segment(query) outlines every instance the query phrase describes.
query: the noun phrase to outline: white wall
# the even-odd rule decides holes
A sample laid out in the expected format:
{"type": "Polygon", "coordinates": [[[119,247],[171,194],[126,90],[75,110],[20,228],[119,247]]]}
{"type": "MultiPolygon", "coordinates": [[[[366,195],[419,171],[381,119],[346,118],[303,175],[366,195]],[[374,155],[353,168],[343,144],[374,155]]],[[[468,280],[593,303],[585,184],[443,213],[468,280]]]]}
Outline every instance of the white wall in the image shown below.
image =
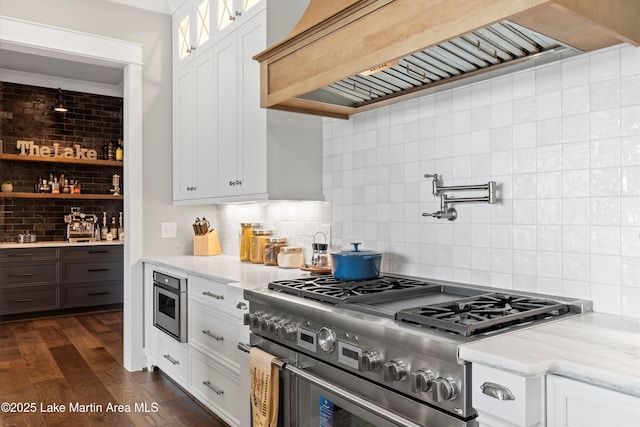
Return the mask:
{"type": "Polygon", "coordinates": [[[333,206],[334,242],[337,247],[361,239],[365,248],[382,250],[384,271],[558,295],[593,299],[595,311],[640,317],[640,49],[623,45],[533,69],[364,113],[349,120],[325,119],[323,130],[324,193],[333,206]],[[442,174],[442,185],[482,184],[494,179],[499,185],[499,205],[473,204],[457,205],[458,219],[454,222],[421,217],[421,213],[438,211],[437,200],[431,194],[431,181],[422,177],[426,173],[442,174]]]}
{"type": "Polygon", "coordinates": [[[143,44],[143,59],[144,63],[143,78],[143,144],[144,162],[143,166],[144,246],[144,254],[160,254],[192,253],[192,234],[191,224],[196,216],[215,217],[215,207],[176,207],[172,206],[171,145],[171,16],[138,9],[100,0],[58,0],[54,2],[46,0],[2,0],[0,15],[41,23],[143,44]],[[178,222],[178,239],[160,239],[160,227],[161,222],[178,222]]]}

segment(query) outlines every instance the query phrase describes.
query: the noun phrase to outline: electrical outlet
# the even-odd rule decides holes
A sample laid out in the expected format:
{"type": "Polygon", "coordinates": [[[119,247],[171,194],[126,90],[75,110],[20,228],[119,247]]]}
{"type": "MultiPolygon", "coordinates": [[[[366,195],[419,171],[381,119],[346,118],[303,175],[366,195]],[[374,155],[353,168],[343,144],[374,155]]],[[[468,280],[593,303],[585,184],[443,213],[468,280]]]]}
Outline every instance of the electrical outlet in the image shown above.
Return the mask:
{"type": "Polygon", "coordinates": [[[325,234],[327,239],[327,243],[331,246],[331,224],[322,224],[320,228],[320,232],[321,231],[325,234]]]}
{"type": "Polygon", "coordinates": [[[177,224],[174,222],[163,222],[165,223],[161,223],[161,238],[176,238],[177,236],[177,224]]]}

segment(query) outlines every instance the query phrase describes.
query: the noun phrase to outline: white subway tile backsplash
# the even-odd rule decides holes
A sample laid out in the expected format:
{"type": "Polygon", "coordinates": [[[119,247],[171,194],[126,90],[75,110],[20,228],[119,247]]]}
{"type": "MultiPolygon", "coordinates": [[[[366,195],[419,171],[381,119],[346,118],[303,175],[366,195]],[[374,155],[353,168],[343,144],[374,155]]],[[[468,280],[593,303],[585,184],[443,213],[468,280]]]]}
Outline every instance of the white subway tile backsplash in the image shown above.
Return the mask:
{"type": "Polygon", "coordinates": [[[572,225],[566,225],[562,227],[562,250],[565,251],[575,253],[590,253],[590,230],[588,226],[572,225]]]}
{"type": "Polygon", "coordinates": [[[538,95],[536,105],[536,116],[538,120],[541,120],[555,118],[560,116],[562,112],[562,98],[560,89],[555,91],[544,93],[538,95]]]}
{"type": "Polygon", "coordinates": [[[564,197],[562,205],[562,220],[563,224],[574,225],[588,225],[590,222],[590,200],[588,197],[570,198],[564,197]]]}
{"type": "Polygon", "coordinates": [[[562,118],[557,118],[538,120],[536,123],[536,134],[537,138],[536,143],[537,146],[556,144],[562,142],[562,118]]]}
{"type": "Polygon", "coordinates": [[[619,226],[621,219],[621,205],[620,198],[616,197],[593,197],[591,200],[591,225],[614,225],[619,226]]]}
{"type": "Polygon", "coordinates": [[[536,242],[538,251],[562,251],[562,232],[561,234],[562,227],[558,225],[537,225],[536,230],[536,242]]]}
{"type": "MultiPolygon", "coordinates": [[[[593,299],[596,310],[640,317],[640,155],[640,48],[622,45],[413,100],[358,115],[349,121],[325,119],[323,123],[323,186],[332,221],[334,238],[342,242],[364,233],[372,239],[366,245],[389,253],[389,259],[383,259],[383,271],[413,274],[519,290],[593,299]],[[442,185],[480,184],[492,179],[498,183],[499,204],[457,204],[458,219],[453,222],[422,217],[420,213],[439,210],[439,200],[431,195],[431,181],[422,177],[426,173],[440,173],[442,185]]],[[[272,215],[283,217],[277,208],[272,215]]]]}
{"type": "Polygon", "coordinates": [[[536,93],[539,95],[554,91],[557,91],[561,89],[561,81],[558,77],[561,73],[562,69],[562,65],[559,61],[554,63],[548,64],[536,68],[535,71],[536,93]]]}
{"type": "Polygon", "coordinates": [[[613,47],[615,48],[603,49],[590,55],[589,74],[590,83],[593,83],[601,81],[620,77],[620,47],[613,47]]]}
{"type": "Polygon", "coordinates": [[[621,240],[620,227],[592,226],[591,229],[591,241],[590,248],[592,254],[615,255],[619,255],[621,250],[621,240]]]}
{"type": "Polygon", "coordinates": [[[606,138],[619,137],[621,133],[621,121],[620,108],[614,108],[612,109],[603,110],[591,112],[589,117],[590,131],[590,139],[602,139],[606,138]]]}
{"type": "Polygon", "coordinates": [[[573,87],[562,90],[562,114],[567,115],[571,115],[588,112],[590,107],[589,101],[590,101],[589,85],[583,85],[581,86],[573,87]]]}
{"type": "Polygon", "coordinates": [[[586,55],[575,57],[562,61],[562,80],[561,78],[563,88],[567,88],[585,85],[589,83],[589,67],[590,57],[586,55]]]}
{"type": "Polygon", "coordinates": [[[629,197],[621,197],[620,202],[620,225],[625,226],[640,226],[640,197],[636,196],[629,197]]]}
{"type": "Polygon", "coordinates": [[[621,75],[626,76],[634,74],[640,74],[640,49],[634,46],[627,45],[623,45],[621,49],[621,75]]]}
{"type": "Polygon", "coordinates": [[[615,108],[620,106],[621,99],[620,86],[620,79],[614,79],[601,81],[591,84],[590,89],[590,110],[594,111],[615,108]]]}

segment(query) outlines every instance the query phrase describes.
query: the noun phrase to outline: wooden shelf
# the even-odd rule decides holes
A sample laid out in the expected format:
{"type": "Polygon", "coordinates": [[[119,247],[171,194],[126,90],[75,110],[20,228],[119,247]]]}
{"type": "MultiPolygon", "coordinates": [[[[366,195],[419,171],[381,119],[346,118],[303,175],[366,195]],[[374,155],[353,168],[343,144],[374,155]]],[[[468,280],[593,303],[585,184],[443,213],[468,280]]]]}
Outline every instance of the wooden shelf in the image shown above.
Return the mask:
{"type": "Polygon", "coordinates": [[[123,162],[119,161],[99,160],[84,160],[55,157],[45,157],[31,156],[3,153],[5,154],[0,154],[0,160],[19,161],[49,163],[75,164],[84,165],[100,166],[123,167],[123,162]]]}
{"type": "Polygon", "coordinates": [[[33,199],[73,199],[96,200],[124,200],[122,195],[115,196],[110,194],[72,194],[62,193],[58,194],[46,193],[11,192],[0,192],[0,198],[10,198],[33,199]]]}

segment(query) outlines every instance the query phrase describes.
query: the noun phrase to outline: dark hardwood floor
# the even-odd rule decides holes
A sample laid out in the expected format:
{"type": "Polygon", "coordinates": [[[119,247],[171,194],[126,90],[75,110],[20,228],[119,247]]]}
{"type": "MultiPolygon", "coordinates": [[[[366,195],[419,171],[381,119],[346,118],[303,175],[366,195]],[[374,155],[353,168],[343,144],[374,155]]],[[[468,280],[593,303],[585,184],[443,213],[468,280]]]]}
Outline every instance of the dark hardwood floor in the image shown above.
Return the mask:
{"type": "Polygon", "coordinates": [[[178,387],[159,372],[129,372],[122,367],[123,348],[122,341],[122,310],[0,323],[0,422],[0,426],[119,426],[227,426],[222,421],[199,406],[178,387]]]}

